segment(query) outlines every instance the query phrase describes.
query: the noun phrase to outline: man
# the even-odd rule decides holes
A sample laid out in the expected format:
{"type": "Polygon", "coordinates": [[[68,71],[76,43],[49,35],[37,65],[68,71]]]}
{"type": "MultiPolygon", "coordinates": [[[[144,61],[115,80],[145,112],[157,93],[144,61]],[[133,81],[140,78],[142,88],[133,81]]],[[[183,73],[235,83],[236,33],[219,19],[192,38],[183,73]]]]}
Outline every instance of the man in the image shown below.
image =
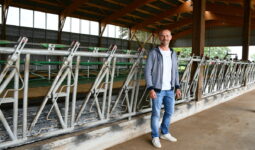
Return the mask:
{"type": "Polygon", "coordinates": [[[164,29],[159,32],[159,39],[161,43],[158,47],[153,49],[149,52],[145,68],[145,75],[147,86],[148,91],[149,89],[149,95],[152,100],[151,128],[152,132],[151,134],[152,138],[152,143],[155,147],[160,148],[161,144],[159,138],[175,142],[178,140],[169,133],[169,129],[171,116],[174,112],[175,98],[174,90],[176,90],[176,95],[178,99],[181,95],[180,87],[179,83],[178,62],[176,53],[170,48],[169,49],[169,44],[172,38],[171,31],[167,29],[164,29]],[[162,121],[161,126],[159,127],[160,114],[162,104],[164,104],[164,110],[165,110],[162,121]],[[159,136],[159,128],[161,129],[161,133],[159,136]]]}

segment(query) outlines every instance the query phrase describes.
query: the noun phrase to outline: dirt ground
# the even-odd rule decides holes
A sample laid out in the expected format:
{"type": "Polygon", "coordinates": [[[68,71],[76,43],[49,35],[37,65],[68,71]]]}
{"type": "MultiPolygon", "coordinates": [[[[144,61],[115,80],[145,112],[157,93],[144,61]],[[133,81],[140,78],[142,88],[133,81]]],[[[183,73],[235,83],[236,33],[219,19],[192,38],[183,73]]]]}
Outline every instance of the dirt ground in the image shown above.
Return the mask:
{"type": "MultiPolygon", "coordinates": [[[[162,150],[255,150],[255,90],[240,96],[232,100],[209,109],[187,118],[179,121],[172,124],[171,128],[171,132],[178,140],[178,142],[174,143],[165,140],[161,140],[162,150]]],[[[155,149],[151,143],[151,139],[150,134],[146,134],[131,140],[115,146],[108,149],[109,150],[151,150],[155,149]]]]}

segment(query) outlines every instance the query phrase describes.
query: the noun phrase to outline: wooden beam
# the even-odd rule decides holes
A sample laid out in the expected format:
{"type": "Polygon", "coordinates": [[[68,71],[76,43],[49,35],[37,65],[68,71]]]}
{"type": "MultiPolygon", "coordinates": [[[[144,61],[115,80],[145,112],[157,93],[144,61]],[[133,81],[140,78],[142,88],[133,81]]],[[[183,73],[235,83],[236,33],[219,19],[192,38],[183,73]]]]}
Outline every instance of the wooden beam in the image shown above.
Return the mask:
{"type": "Polygon", "coordinates": [[[173,7],[178,7],[176,5],[166,0],[161,0],[161,2],[162,2],[173,7]]]}
{"type": "Polygon", "coordinates": [[[65,7],[64,4],[60,3],[57,3],[53,1],[52,3],[52,1],[38,0],[29,0],[29,1],[38,3],[39,4],[43,4],[57,7],[63,7],[64,8],[65,7]]]}
{"type": "Polygon", "coordinates": [[[57,14],[59,14],[59,11],[51,9],[47,9],[39,6],[38,4],[38,6],[26,5],[18,3],[12,3],[11,6],[21,8],[33,10],[40,11],[48,13],[57,14]]]}
{"type": "Polygon", "coordinates": [[[149,2],[154,1],[152,0],[135,0],[128,5],[119,11],[118,11],[107,17],[102,20],[101,22],[106,23],[108,23],[121,17],[124,15],[129,13],[144,5],[149,2]]]}
{"type": "Polygon", "coordinates": [[[175,22],[171,24],[164,27],[165,28],[167,28],[173,31],[174,29],[185,26],[186,25],[192,24],[192,18],[188,18],[184,19],[180,20],[182,21],[175,22]]]}
{"type": "Polygon", "coordinates": [[[238,3],[236,4],[241,4],[242,6],[243,2],[242,0],[212,0],[213,2],[217,1],[218,2],[223,2],[227,4],[233,3],[231,4],[236,3],[234,4],[238,3]]]}
{"type": "Polygon", "coordinates": [[[67,16],[71,14],[72,12],[76,11],[78,7],[79,7],[83,4],[89,1],[90,0],[73,0],[71,4],[67,6],[66,7],[65,9],[60,12],[59,17],[59,31],[62,31],[65,21],[67,16]]]}
{"type": "Polygon", "coordinates": [[[241,16],[243,12],[243,11],[242,7],[234,6],[227,6],[215,4],[207,4],[206,6],[206,10],[208,11],[221,13],[226,15],[227,14],[234,16],[241,16]]]}
{"type": "MultiPolygon", "coordinates": [[[[207,3],[206,8],[207,12],[205,15],[206,20],[218,20],[216,19],[223,20],[242,20],[242,12],[243,12],[241,7],[233,6],[227,6],[227,7],[222,5],[210,4],[208,5],[207,3]],[[221,14],[222,15],[217,15],[217,14],[221,14]],[[235,10],[234,12],[232,11],[235,10]]],[[[188,18],[187,19],[183,19],[177,22],[173,22],[172,24],[162,27],[164,28],[168,28],[172,30],[176,29],[178,27],[182,27],[185,25],[193,24],[192,23],[192,19],[188,18]]]]}
{"type": "MultiPolygon", "coordinates": [[[[211,27],[226,26],[233,27],[233,26],[237,27],[241,27],[243,24],[238,20],[230,20],[222,21],[212,20],[210,21],[206,21],[206,25],[205,27],[207,28],[211,27]]],[[[180,32],[174,33],[173,34],[173,39],[175,40],[182,37],[187,35],[192,34],[192,28],[188,29],[187,29],[180,32]]],[[[255,28],[255,24],[250,27],[254,30],[255,28]]]]}
{"type": "Polygon", "coordinates": [[[132,27],[134,29],[139,29],[143,28],[149,24],[151,24],[155,22],[159,21],[167,17],[175,15],[179,13],[190,12],[192,11],[192,7],[191,6],[192,2],[191,1],[187,1],[180,6],[176,8],[171,9],[160,13],[161,14],[156,14],[156,15],[152,17],[147,19],[141,23],[137,24],[132,27]]]}
{"type": "Polygon", "coordinates": [[[193,53],[197,56],[202,56],[204,51],[204,47],[205,29],[205,8],[206,4],[205,0],[193,0],[193,8],[194,6],[193,13],[193,28],[192,45],[192,53],[193,53]]]}
{"type": "Polygon", "coordinates": [[[244,14],[243,25],[243,29],[242,46],[242,60],[248,60],[249,54],[250,37],[251,29],[251,0],[243,0],[244,2],[244,14]]]}
{"type": "MultiPolygon", "coordinates": [[[[206,0],[193,0],[193,25],[192,44],[192,54],[195,54],[195,56],[203,56],[204,54],[205,33],[205,16],[206,0]]],[[[200,67],[199,77],[197,85],[196,96],[196,100],[201,100],[202,98],[203,88],[202,90],[203,80],[203,71],[204,67],[203,66],[193,65],[192,70],[192,75],[193,77],[195,73],[195,69],[196,71],[197,67],[200,67]]]]}
{"type": "MultiPolygon", "coordinates": [[[[214,2],[216,2],[214,1],[220,2],[218,1],[223,2],[230,4],[237,4],[244,5],[244,1],[242,0],[210,0],[214,2]]],[[[251,0],[252,3],[253,1],[253,6],[255,4],[255,0],[251,0]]]]}
{"type": "Polygon", "coordinates": [[[89,1],[90,0],[73,0],[71,4],[67,6],[66,7],[65,9],[61,11],[59,15],[58,26],[58,43],[61,43],[62,35],[62,31],[65,23],[66,17],[72,13],[73,12],[77,10],[79,6],[80,7],[83,4],[89,1]]]}
{"type": "Polygon", "coordinates": [[[66,6],[66,7],[60,14],[60,16],[66,17],[67,16],[73,12],[77,10],[77,8],[78,8],[83,4],[89,1],[90,0],[72,0],[72,3],[70,5],[66,6]]]}
{"type": "MultiPolygon", "coordinates": [[[[242,17],[236,17],[214,13],[207,11],[205,13],[205,20],[208,21],[213,20],[217,20],[223,22],[229,22],[227,23],[233,22],[233,24],[235,24],[239,23],[240,27],[242,25],[241,20],[242,22],[242,17]]],[[[178,30],[178,29],[188,25],[192,24],[192,19],[188,18],[182,20],[181,21],[175,22],[171,24],[164,27],[165,28],[167,28],[171,30],[172,31],[178,30]]],[[[159,30],[158,28],[157,30],[159,30]]]]}
{"type": "Polygon", "coordinates": [[[104,0],[107,2],[117,5],[125,7],[128,5],[123,3],[122,3],[114,1],[115,0],[104,0]]]}
{"type": "Polygon", "coordinates": [[[58,33],[57,42],[60,44],[62,40],[62,31],[66,18],[66,17],[61,18],[60,14],[58,17],[58,33]]]}
{"type": "MultiPolygon", "coordinates": [[[[94,7],[100,9],[110,11],[111,11],[112,13],[113,9],[109,8],[96,4],[91,3],[87,3],[86,5],[94,7]]],[[[128,13],[130,14],[126,14],[126,16],[128,16],[139,19],[143,19],[145,18],[132,14],[128,13]]],[[[115,10],[114,13],[119,12],[115,10]]]]}
{"type": "MultiPolygon", "coordinates": [[[[219,21],[206,21],[206,25],[205,28],[215,27],[220,26],[236,26],[240,27],[241,26],[239,22],[240,21],[236,21],[234,20],[232,21],[223,21],[225,22],[219,21]]],[[[176,33],[173,34],[173,39],[175,40],[182,37],[193,33],[191,32],[193,31],[191,27],[190,29],[187,29],[180,32],[176,33]]]]}
{"type": "Polygon", "coordinates": [[[151,4],[147,3],[146,6],[153,8],[157,10],[160,10],[161,12],[162,8],[155,6],[151,4]]]}
{"type": "Polygon", "coordinates": [[[1,39],[3,40],[6,40],[6,25],[8,13],[9,7],[12,1],[13,0],[3,0],[2,3],[2,17],[1,15],[2,21],[1,35],[1,39]]]}

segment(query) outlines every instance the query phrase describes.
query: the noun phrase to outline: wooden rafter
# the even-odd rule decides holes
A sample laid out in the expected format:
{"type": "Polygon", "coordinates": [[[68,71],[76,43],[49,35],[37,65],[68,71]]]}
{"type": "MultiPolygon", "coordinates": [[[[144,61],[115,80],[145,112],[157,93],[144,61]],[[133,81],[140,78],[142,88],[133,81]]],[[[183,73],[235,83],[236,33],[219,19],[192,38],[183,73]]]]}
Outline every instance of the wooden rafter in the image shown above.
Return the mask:
{"type": "MultiPolygon", "coordinates": [[[[113,9],[109,8],[96,4],[91,3],[87,3],[86,5],[100,9],[109,11],[113,11],[113,9]]],[[[127,14],[125,15],[136,19],[142,19],[144,18],[133,14],[128,13],[130,14],[127,14]]],[[[114,11],[114,13],[118,12],[119,11],[114,11]]]]}
{"type": "Polygon", "coordinates": [[[56,10],[50,9],[48,9],[44,8],[39,6],[38,4],[38,6],[26,5],[18,3],[12,3],[11,6],[22,8],[27,9],[40,11],[49,13],[58,14],[60,13],[56,10]]]}
{"type": "MultiPolygon", "coordinates": [[[[243,5],[244,1],[242,0],[211,0],[209,1],[218,2],[222,2],[230,4],[231,3],[239,4],[243,5]]],[[[254,6],[255,0],[252,0],[254,6]]]]}
{"type": "Polygon", "coordinates": [[[134,0],[133,2],[128,5],[124,8],[119,11],[118,11],[107,17],[102,20],[101,22],[105,23],[112,22],[110,21],[115,20],[123,16],[124,15],[129,13],[144,5],[149,2],[154,1],[152,0],[134,0]]]}
{"type": "Polygon", "coordinates": [[[137,11],[144,14],[150,15],[154,15],[154,13],[150,12],[149,11],[137,8],[136,11],[137,11]]]}
{"type": "Polygon", "coordinates": [[[162,2],[173,7],[178,7],[176,5],[166,0],[161,0],[161,2],[162,2]]]}
{"type": "MultiPolygon", "coordinates": [[[[211,21],[206,21],[206,28],[215,27],[225,26],[229,26],[229,27],[231,26],[240,27],[242,26],[242,22],[241,22],[238,20],[223,20],[225,21],[217,20],[209,20],[211,21]]],[[[184,36],[188,35],[192,33],[192,29],[190,28],[185,30],[184,30],[173,34],[173,39],[175,39],[175,40],[184,36]]],[[[252,29],[255,29],[255,25],[252,25],[252,29]]]]}
{"type": "Polygon", "coordinates": [[[50,1],[40,0],[28,0],[34,2],[41,4],[43,4],[51,6],[59,7],[59,6],[64,8],[65,7],[64,4],[60,3],[55,3],[50,1]]]}
{"type": "Polygon", "coordinates": [[[220,12],[224,14],[229,14],[230,16],[230,14],[234,16],[238,16],[242,15],[243,11],[243,8],[242,7],[234,6],[228,6],[213,4],[207,4],[206,6],[206,10],[209,11],[216,12],[220,12]]]}
{"type": "Polygon", "coordinates": [[[149,3],[147,3],[146,6],[153,8],[157,10],[162,10],[162,8],[160,8],[149,3]]]}
{"type": "Polygon", "coordinates": [[[83,4],[89,1],[90,0],[73,0],[71,4],[67,6],[66,7],[60,14],[62,16],[67,16],[73,12],[77,10],[76,9],[82,5],[83,4]]]}
{"type": "MultiPolygon", "coordinates": [[[[104,17],[107,15],[105,14],[94,11],[92,11],[84,9],[79,9],[76,11],[80,12],[92,15],[101,16],[99,17],[104,17]]],[[[133,22],[134,21],[130,20],[124,18],[120,18],[117,20],[124,22],[126,22],[132,24],[133,22]]],[[[76,18],[84,18],[80,16],[78,17],[76,18]]],[[[73,16],[72,14],[71,16],[73,16]]],[[[119,23],[118,25],[120,25],[119,23]]],[[[121,26],[123,26],[122,24],[121,26]]]]}
{"type": "Polygon", "coordinates": [[[114,1],[115,0],[105,0],[105,1],[110,3],[113,4],[114,4],[125,7],[126,5],[126,4],[114,1]]]}
{"type": "MultiPolygon", "coordinates": [[[[226,21],[230,23],[233,20],[237,21],[241,26],[242,24],[242,20],[241,22],[242,18],[240,17],[235,17],[235,19],[232,18],[232,16],[225,15],[221,15],[214,13],[208,12],[208,10],[205,14],[205,19],[206,21],[210,21],[212,20],[217,21],[217,20],[222,22],[226,22],[226,21]]],[[[177,30],[182,27],[185,26],[192,24],[192,19],[188,18],[186,19],[184,19],[178,22],[177,22],[165,27],[166,28],[168,28],[172,30],[172,31],[177,30]]]]}
{"type": "MultiPolygon", "coordinates": [[[[41,11],[49,13],[58,14],[61,16],[62,23],[60,24],[63,28],[64,21],[66,16],[75,17],[83,19],[87,19],[93,21],[101,21],[108,18],[110,13],[120,15],[114,19],[110,19],[108,23],[125,27],[130,27],[130,25],[133,25],[134,29],[149,30],[152,32],[158,29],[158,27],[167,26],[172,29],[177,30],[186,25],[192,24],[189,20],[192,18],[186,16],[182,14],[183,12],[188,13],[192,13],[192,6],[188,7],[191,11],[185,10],[180,11],[179,7],[181,7],[186,3],[192,1],[182,0],[176,0],[180,4],[181,1],[183,3],[179,6],[174,3],[173,4],[174,0],[160,0],[160,2],[166,5],[173,7],[172,9],[165,12],[164,10],[159,8],[159,6],[155,5],[148,0],[133,0],[128,3],[126,1],[114,0],[102,0],[109,5],[101,5],[92,0],[69,0],[72,1],[68,6],[60,0],[32,0],[22,1],[16,0],[11,3],[11,6],[34,10],[41,11]],[[139,3],[143,3],[147,6],[145,10],[137,5],[133,8],[130,7],[134,2],[139,3]],[[124,9],[112,9],[111,4],[115,6],[121,6],[119,7],[124,9]],[[159,14],[154,14],[152,10],[159,10],[159,14]],[[180,17],[177,22],[174,16],[178,16],[178,13],[180,17]],[[95,8],[102,10],[100,11],[91,11],[95,8]],[[125,13],[122,15],[120,14],[123,10],[125,13]],[[141,16],[150,16],[146,18],[141,16]],[[171,24],[167,25],[169,22],[173,22],[171,24]],[[135,11],[137,13],[129,13],[135,11]],[[60,12],[59,10],[64,10],[60,12]],[[78,13],[73,13],[75,11],[78,13]],[[141,22],[137,24],[136,22],[141,22]],[[126,12],[124,10],[127,9],[126,12]]],[[[244,0],[207,0],[206,9],[208,11],[210,11],[217,15],[217,19],[210,19],[213,20],[217,20],[221,21],[230,20],[239,20],[242,24],[243,11],[244,7],[243,4],[244,0]]],[[[252,14],[252,20],[255,20],[255,10],[253,7],[252,14]]],[[[254,7],[255,3],[255,0],[252,0],[254,7]]]]}
{"type": "Polygon", "coordinates": [[[144,27],[149,24],[159,21],[167,17],[172,16],[179,13],[189,12],[192,11],[191,2],[192,1],[188,1],[184,3],[180,6],[176,8],[172,9],[162,12],[156,16],[150,17],[152,18],[147,19],[141,23],[135,25],[131,28],[137,29],[140,29],[144,27]]]}
{"type": "MultiPolygon", "coordinates": [[[[191,28],[184,30],[180,32],[173,34],[173,40],[175,40],[182,37],[187,35],[192,34],[192,28],[191,28]]],[[[230,26],[230,25],[226,23],[213,22],[207,23],[206,21],[206,26],[204,27],[208,28],[214,26],[212,27],[219,26],[230,26]]]]}

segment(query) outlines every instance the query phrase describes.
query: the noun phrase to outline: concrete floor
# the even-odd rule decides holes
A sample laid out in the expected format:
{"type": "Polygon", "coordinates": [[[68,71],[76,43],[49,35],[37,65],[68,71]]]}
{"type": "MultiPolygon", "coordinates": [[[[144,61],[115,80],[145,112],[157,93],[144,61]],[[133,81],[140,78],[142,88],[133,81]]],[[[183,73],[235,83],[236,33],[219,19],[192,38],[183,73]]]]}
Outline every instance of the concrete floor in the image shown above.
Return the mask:
{"type": "MultiPolygon", "coordinates": [[[[255,90],[224,103],[207,110],[187,118],[179,121],[172,124],[171,128],[171,132],[178,140],[178,142],[174,143],[163,140],[161,140],[162,150],[255,150],[255,90]]],[[[109,150],[151,150],[155,149],[151,143],[151,139],[150,134],[147,134],[115,146],[108,149],[109,150]]]]}

